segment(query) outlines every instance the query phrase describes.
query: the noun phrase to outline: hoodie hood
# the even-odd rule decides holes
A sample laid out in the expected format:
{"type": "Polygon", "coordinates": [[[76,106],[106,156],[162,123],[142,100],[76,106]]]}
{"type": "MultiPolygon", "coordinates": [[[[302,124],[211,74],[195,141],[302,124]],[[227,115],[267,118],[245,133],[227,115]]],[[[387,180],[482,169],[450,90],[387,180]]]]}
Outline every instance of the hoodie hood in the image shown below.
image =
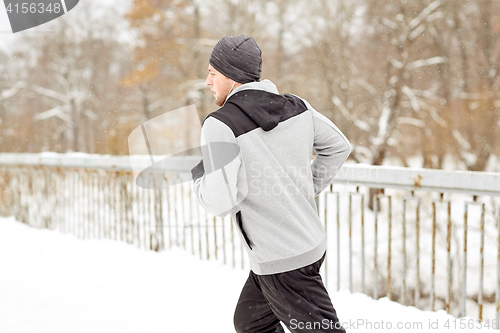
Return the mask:
{"type": "Polygon", "coordinates": [[[282,118],[282,111],[290,101],[284,95],[280,95],[275,85],[270,80],[266,79],[259,82],[253,82],[241,85],[232,91],[228,96],[226,100],[226,104],[232,104],[236,106],[246,114],[260,127],[265,131],[269,131],[276,127],[282,118]]]}

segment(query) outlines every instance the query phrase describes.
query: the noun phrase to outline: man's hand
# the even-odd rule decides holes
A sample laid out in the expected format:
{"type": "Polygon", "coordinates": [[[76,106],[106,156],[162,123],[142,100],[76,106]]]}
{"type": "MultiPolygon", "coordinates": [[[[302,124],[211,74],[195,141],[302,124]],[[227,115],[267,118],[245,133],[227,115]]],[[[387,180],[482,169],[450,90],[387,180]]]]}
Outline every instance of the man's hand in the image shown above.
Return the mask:
{"type": "Polygon", "coordinates": [[[203,158],[199,163],[199,164],[194,167],[191,171],[193,182],[194,182],[199,178],[200,178],[204,175],[205,171],[204,169],[203,158]]]}

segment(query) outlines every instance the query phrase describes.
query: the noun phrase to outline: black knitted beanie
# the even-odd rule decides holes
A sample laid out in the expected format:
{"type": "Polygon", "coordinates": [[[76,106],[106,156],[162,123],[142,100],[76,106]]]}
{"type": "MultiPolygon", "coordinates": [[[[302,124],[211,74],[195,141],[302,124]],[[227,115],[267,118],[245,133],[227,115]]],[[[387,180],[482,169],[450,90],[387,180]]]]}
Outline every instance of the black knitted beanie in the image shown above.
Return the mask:
{"type": "Polygon", "coordinates": [[[227,77],[235,81],[243,84],[260,80],[262,68],[262,64],[261,51],[254,39],[243,35],[238,36],[226,36],[219,40],[212,51],[209,62],[212,67],[227,77]]]}

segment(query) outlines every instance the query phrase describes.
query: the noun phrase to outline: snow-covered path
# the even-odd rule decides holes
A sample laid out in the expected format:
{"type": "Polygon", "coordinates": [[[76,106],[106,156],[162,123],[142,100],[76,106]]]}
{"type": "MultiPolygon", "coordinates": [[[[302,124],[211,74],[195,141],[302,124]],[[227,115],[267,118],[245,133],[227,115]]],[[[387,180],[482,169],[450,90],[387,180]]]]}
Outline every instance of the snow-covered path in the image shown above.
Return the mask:
{"type": "MultiPolygon", "coordinates": [[[[142,250],[128,244],[107,240],[80,240],[71,235],[54,231],[34,229],[10,219],[0,218],[0,332],[11,333],[23,332],[42,333],[90,332],[95,333],[157,332],[180,333],[196,332],[213,333],[234,332],[232,321],[234,307],[248,272],[214,261],[202,261],[179,249],[158,253],[142,250]]],[[[442,311],[432,313],[401,305],[386,299],[375,301],[363,294],[342,291],[330,293],[339,317],[349,332],[403,331],[408,332],[454,332],[463,322],[477,326],[469,317],[460,321],[442,311]],[[430,329],[428,324],[437,322],[439,329],[430,329]],[[397,329],[398,325],[405,325],[416,329],[397,329]],[[448,322],[449,328],[443,326],[448,322]]],[[[477,331],[469,327],[462,331],[477,331]]]]}

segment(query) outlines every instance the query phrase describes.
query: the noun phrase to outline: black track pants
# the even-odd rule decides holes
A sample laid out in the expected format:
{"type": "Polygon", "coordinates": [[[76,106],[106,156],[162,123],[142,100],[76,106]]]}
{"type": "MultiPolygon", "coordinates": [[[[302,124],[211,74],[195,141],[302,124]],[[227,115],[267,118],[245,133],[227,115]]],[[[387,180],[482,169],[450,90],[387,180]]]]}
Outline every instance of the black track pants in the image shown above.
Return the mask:
{"type": "Polygon", "coordinates": [[[292,333],[319,332],[346,332],[341,326],[326,289],[323,284],[319,271],[325,257],[324,254],[321,259],[310,265],[302,268],[287,272],[269,275],[257,275],[251,271],[249,276],[243,288],[234,313],[234,323],[237,333],[259,333],[284,332],[280,322],[284,323],[292,333]]]}

